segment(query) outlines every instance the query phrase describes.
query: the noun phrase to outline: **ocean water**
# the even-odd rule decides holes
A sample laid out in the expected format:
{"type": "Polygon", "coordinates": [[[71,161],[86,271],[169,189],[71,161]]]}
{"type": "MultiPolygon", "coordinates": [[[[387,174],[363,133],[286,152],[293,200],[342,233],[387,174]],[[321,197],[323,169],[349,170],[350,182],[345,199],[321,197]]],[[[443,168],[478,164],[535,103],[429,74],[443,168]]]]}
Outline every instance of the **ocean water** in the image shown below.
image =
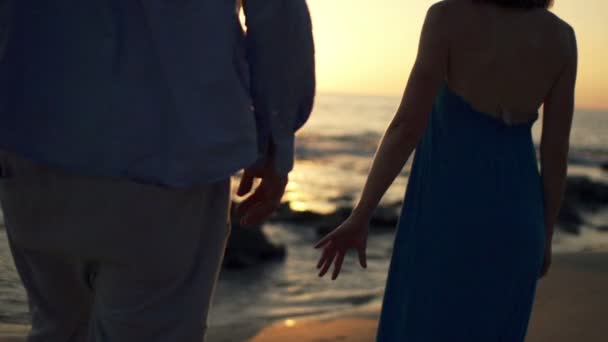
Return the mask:
{"type": "MultiPolygon", "coordinates": [[[[311,248],[318,237],[315,231],[316,227],[283,223],[266,224],[265,230],[272,240],[287,245],[288,254],[285,260],[243,270],[226,271],[220,276],[210,320],[212,325],[266,323],[287,320],[292,323],[300,319],[341,316],[376,316],[380,307],[392,248],[393,233],[385,231],[371,234],[368,249],[368,269],[360,270],[353,256],[348,257],[340,277],[337,281],[317,278],[315,267],[319,252],[311,248]]],[[[325,94],[318,97],[315,110],[308,124],[298,133],[297,164],[290,177],[290,182],[285,198],[294,210],[309,210],[329,213],[337,207],[352,205],[361,190],[374,152],[381,135],[391,119],[399,103],[399,97],[373,97],[325,94]]],[[[608,113],[577,111],[575,116],[570,165],[570,174],[585,175],[608,183],[608,173],[601,170],[598,164],[608,161],[608,113]]],[[[12,265],[4,232],[0,231],[0,322],[27,323],[25,295],[12,265]]],[[[608,249],[608,234],[597,232],[595,225],[608,222],[608,212],[586,214],[589,224],[584,226],[580,235],[575,236],[558,232],[555,248],[557,252],[596,249],[608,249]]],[[[382,200],[392,204],[403,199],[410,163],[382,200]]],[[[539,121],[533,131],[536,142],[540,139],[541,125],[539,121]]]]}

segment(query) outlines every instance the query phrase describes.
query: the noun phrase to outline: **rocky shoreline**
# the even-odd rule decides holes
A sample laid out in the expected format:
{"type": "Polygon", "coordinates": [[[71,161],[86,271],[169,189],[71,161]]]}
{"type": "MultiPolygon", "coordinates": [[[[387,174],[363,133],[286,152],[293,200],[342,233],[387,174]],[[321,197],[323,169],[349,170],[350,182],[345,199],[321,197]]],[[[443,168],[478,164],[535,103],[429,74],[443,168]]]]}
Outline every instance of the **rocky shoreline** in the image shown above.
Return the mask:
{"type": "MultiPolygon", "coordinates": [[[[558,219],[558,229],[570,234],[580,234],[582,226],[589,225],[601,232],[608,233],[608,222],[602,222],[594,225],[587,222],[586,217],[608,209],[608,183],[595,181],[588,177],[577,176],[568,178],[563,204],[558,219]]],[[[286,246],[270,241],[263,231],[262,226],[244,227],[238,223],[238,219],[233,213],[232,224],[232,232],[228,242],[224,262],[224,268],[231,269],[240,269],[254,266],[263,263],[283,260],[288,252],[286,246]]],[[[352,207],[339,207],[335,211],[326,214],[309,211],[296,211],[290,208],[290,203],[286,202],[282,204],[275,214],[271,217],[270,222],[307,226],[316,229],[317,234],[324,235],[332,230],[345,220],[352,211],[352,207]]],[[[395,202],[382,205],[376,210],[371,222],[374,232],[392,230],[397,226],[402,203],[395,202]]],[[[0,228],[3,228],[3,220],[0,212],[0,228]]]]}
{"type": "MultiPolygon", "coordinates": [[[[577,176],[568,178],[563,205],[558,218],[558,228],[570,234],[580,234],[581,226],[589,224],[584,217],[589,213],[593,214],[608,209],[608,184],[595,181],[587,177],[577,176]]],[[[231,269],[249,267],[263,262],[283,260],[288,251],[284,245],[276,245],[265,236],[261,226],[249,227],[243,227],[238,224],[238,218],[233,217],[232,233],[229,240],[223,267],[231,269]]],[[[332,230],[347,218],[352,210],[352,207],[341,207],[330,213],[326,214],[309,211],[295,211],[291,209],[290,203],[285,202],[271,218],[270,222],[284,223],[309,226],[316,230],[319,235],[323,235],[332,230]]],[[[371,224],[376,232],[380,231],[393,230],[397,225],[402,202],[381,205],[376,211],[372,219],[371,224]]],[[[600,231],[608,233],[608,222],[594,226],[600,231]]]]}

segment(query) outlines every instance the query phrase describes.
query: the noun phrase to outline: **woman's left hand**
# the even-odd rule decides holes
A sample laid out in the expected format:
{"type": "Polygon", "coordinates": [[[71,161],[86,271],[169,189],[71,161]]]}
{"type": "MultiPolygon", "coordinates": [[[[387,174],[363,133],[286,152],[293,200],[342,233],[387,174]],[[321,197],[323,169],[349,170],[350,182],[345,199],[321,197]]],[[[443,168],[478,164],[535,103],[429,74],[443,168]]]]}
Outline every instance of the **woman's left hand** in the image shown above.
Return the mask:
{"type": "Polygon", "coordinates": [[[337,279],[341,269],[344,259],[346,253],[349,249],[353,249],[357,250],[360,264],[363,268],[367,268],[366,251],[369,225],[368,221],[355,218],[351,216],[337,228],[326,236],[315,245],[315,249],[323,248],[323,252],[317,266],[320,271],[319,276],[323,277],[334,262],[334,268],[332,280],[337,279]]]}

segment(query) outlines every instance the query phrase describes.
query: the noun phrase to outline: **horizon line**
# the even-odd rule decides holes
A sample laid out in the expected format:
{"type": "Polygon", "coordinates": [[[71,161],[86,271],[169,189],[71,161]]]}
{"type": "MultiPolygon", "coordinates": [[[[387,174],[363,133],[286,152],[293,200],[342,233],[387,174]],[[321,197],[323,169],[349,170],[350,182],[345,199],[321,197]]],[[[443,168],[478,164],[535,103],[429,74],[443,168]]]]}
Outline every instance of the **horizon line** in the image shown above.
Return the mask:
{"type": "MultiPolygon", "coordinates": [[[[346,91],[324,90],[318,90],[316,95],[335,96],[365,97],[382,98],[400,98],[403,96],[400,94],[394,94],[372,93],[368,93],[352,91],[346,91]]],[[[596,107],[576,106],[575,111],[587,112],[598,113],[604,113],[608,114],[608,106],[603,108],[596,107]]]]}

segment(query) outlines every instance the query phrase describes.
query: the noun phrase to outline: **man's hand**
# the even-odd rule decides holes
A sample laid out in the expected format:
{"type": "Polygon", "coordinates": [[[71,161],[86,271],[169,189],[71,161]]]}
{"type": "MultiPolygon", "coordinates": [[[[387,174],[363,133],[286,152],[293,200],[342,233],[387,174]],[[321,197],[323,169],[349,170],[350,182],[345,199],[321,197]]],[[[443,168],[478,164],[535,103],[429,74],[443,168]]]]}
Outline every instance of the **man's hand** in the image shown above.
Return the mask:
{"type": "Polygon", "coordinates": [[[264,167],[255,169],[251,168],[244,171],[237,193],[238,196],[244,196],[250,193],[253,187],[255,178],[260,178],[261,182],[252,195],[245,199],[239,206],[237,210],[237,215],[241,217],[240,222],[243,225],[252,225],[259,224],[270,216],[279,206],[288,181],[288,175],[278,175],[269,161],[264,167]]]}

